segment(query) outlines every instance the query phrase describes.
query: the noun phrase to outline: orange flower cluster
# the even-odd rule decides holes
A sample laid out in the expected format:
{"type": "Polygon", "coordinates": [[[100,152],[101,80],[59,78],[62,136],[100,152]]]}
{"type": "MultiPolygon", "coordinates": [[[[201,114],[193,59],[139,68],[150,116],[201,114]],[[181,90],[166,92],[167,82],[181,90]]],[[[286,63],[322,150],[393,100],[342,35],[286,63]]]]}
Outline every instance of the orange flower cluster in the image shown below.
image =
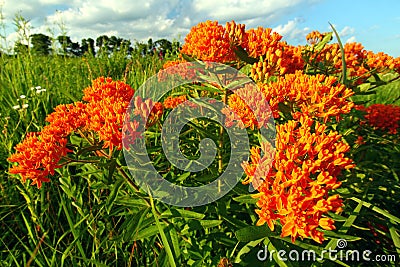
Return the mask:
{"type": "Polygon", "coordinates": [[[233,21],[229,22],[227,22],[225,27],[228,34],[231,45],[236,46],[241,46],[245,48],[248,41],[247,40],[247,35],[245,29],[245,25],[243,24],[237,24],[233,21]]]}
{"type": "Polygon", "coordinates": [[[165,99],[163,103],[164,107],[164,108],[168,109],[172,109],[176,107],[180,104],[186,101],[187,99],[186,95],[182,95],[175,97],[169,96],[165,99]]]}
{"type": "MultiPolygon", "coordinates": [[[[59,161],[71,151],[67,149],[67,138],[71,133],[76,132],[83,134],[90,132],[97,134],[98,141],[103,143],[103,148],[108,148],[111,152],[114,148],[122,150],[122,132],[124,129],[125,137],[131,141],[138,137],[137,130],[139,127],[139,122],[134,120],[124,125],[125,114],[130,101],[134,94],[134,90],[128,85],[120,81],[114,81],[110,78],[101,77],[94,80],[91,85],[85,89],[83,99],[86,103],[78,102],[66,105],[60,105],[55,108],[55,111],[47,116],[46,120],[50,123],[44,127],[40,133],[29,133],[22,143],[18,144],[15,148],[16,152],[8,158],[9,161],[18,163],[18,166],[14,166],[8,171],[13,174],[20,174],[24,182],[27,179],[33,179],[32,185],[36,185],[40,188],[43,182],[49,182],[48,175],[53,175],[55,169],[60,167],[59,161]]],[[[162,103],[155,103],[152,111],[149,116],[150,123],[155,123],[162,113],[162,103]]],[[[134,112],[144,112],[143,110],[139,111],[134,112]]]]}
{"type": "Polygon", "coordinates": [[[269,76],[277,74],[282,75],[286,73],[292,73],[296,70],[303,68],[304,64],[301,58],[301,49],[289,45],[281,41],[282,36],[268,28],[259,27],[256,29],[245,30],[245,24],[236,24],[234,21],[226,23],[225,28],[217,22],[205,21],[193,27],[185,39],[185,43],[182,48],[181,53],[186,54],[201,60],[225,63],[244,58],[236,57],[239,47],[243,50],[247,57],[255,59],[262,58],[253,65],[252,76],[257,81],[263,80],[265,76],[269,76]]]}
{"type": "Polygon", "coordinates": [[[67,142],[67,138],[60,138],[56,141],[52,142],[48,142],[46,135],[31,133],[26,136],[23,142],[15,146],[16,153],[12,155],[7,159],[11,162],[17,162],[20,164],[9,169],[9,173],[14,174],[20,174],[23,182],[27,179],[32,179],[32,185],[36,185],[39,189],[43,182],[48,182],[49,180],[46,176],[54,174],[54,170],[60,167],[57,165],[62,156],[66,155],[69,151],[66,147],[67,142]]]}
{"type": "Polygon", "coordinates": [[[315,45],[321,42],[325,36],[327,36],[328,33],[321,33],[318,31],[313,31],[308,34],[307,34],[306,38],[307,42],[311,45],[315,45]]]}
{"type": "Polygon", "coordinates": [[[103,148],[108,148],[112,151],[115,146],[119,151],[122,147],[122,128],[124,121],[124,115],[131,99],[133,97],[134,91],[130,86],[120,81],[114,81],[110,78],[99,77],[92,82],[92,85],[84,89],[84,93],[83,100],[88,101],[86,112],[88,116],[84,130],[98,132],[99,141],[104,141],[103,148]]]}
{"type": "Polygon", "coordinates": [[[16,152],[9,157],[8,161],[18,163],[18,166],[14,166],[9,169],[9,173],[14,174],[20,174],[23,182],[28,179],[32,179],[32,185],[36,185],[39,189],[43,182],[49,182],[48,175],[53,175],[56,168],[60,168],[59,162],[62,157],[66,156],[68,152],[72,152],[67,147],[67,136],[78,128],[83,126],[86,118],[85,109],[85,104],[78,102],[74,104],[57,106],[54,112],[47,117],[47,121],[51,123],[44,127],[40,133],[28,133],[25,139],[15,147],[16,152]]]}
{"type": "MultiPolygon", "coordinates": [[[[355,84],[360,84],[366,81],[374,73],[384,73],[390,71],[394,71],[400,74],[400,57],[394,58],[382,52],[376,53],[365,50],[363,46],[359,43],[345,43],[344,48],[345,60],[349,78],[355,79],[355,84]]],[[[339,74],[342,70],[342,58],[340,48],[338,44],[327,44],[319,50],[314,50],[315,46],[326,36],[326,33],[322,34],[317,31],[314,31],[307,35],[307,40],[311,45],[311,47],[304,47],[304,53],[308,64],[317,65],[323,64],[330,74],[339,74]]]]}
{"type": "Polygon", "coordinates": [[[307,114],[311,117],[323,118],[324,122],[328,121],[330,117],[335,116],[338,121],[340,114],[344,114],[349,113],[353,106],[353,102],[346,100],[355,92],[341,84],[337,84],[337,78],[332,76],[317,75],[311,76],[304,74],[299,70],[293,74],[288,74],[282,77],[277,77],[277,80],[268,84],[258,84],[269,103],[275,118],[279,118],[279,104],[284,104],[292,114],[293,118],[297,118],[302,114],[307,114]]]}
{"type": "Polygon", "coordinates": [[[156,123],[161,117],[163,113],[163,107],[162,103],[158,102],[154,102],[150,99],[146,99],[143,101],[142,97],[136,96],[133,101],[134,105],[134,115],[139,116],[143,122],[145,122],[146,127],[150,127],[156,123]]]}
{"type": "Polygon", "coordinates": [[[194,68],[190,68],[191,64],[182,59],[177,59],[179,60],[174,60],[168,61],[164,64],[162,70],[157,73],[158,77],[158,80],[161,82],[167,81],[167,79],[182,79],[188,81],[195,80],[196,78],[196,69],[194,68]],[[184,63],[186,64],[181,64],[184,63]]]}
{"type": "Polygon", "coordinates": [[[301,47],[297,47],[288,45],[282,42],[283,43],[279,43],[277,50],[273,46],[267,51],[265,55],[261,56],[259,61],[253,64],[250,75],[255,81],[260,82],[265,82],[269,77],[274,76],[281,76],[285,74],[293,73],[304,68],[304,63],[301,52],[301,47]]]}
{"type": "Polygon", "coordinates": [[[400,106],[393,105],[389,104],[388,105],[382,104],[374,104],[366,108],[362,107],[357,108],[366,112],[365,118],[367,123],[371,126],[377,129],[381,129],[382,130],[387,131],[391,134],[397,134],[400,127],[400,106]]]}
{"type": "Polygon", "coordinates": [[[272,118],[272,114],[267,101],[260,90],[253,84],[247,84],[242,88],[237,89],[233,94],[228,97],[228,104],[229,108],[224,108],[220,111],[225,115],[225,124],[227,127],[231,127],[236,124],[237,127],[244,128],[259,129],[262,127],[268,128],[268,123],[270,123],[270,119],[272,118]]]}
{"type": "Polygon", "coordinates": [[[242,164],[247,176],[245,182],[263,181],[254,197],[258,198],[256,211],[259,216],[258,225],[267,224],[273,232],[277,220],[282,226],[281,237],[291,236],[292,243],[299,237],[303,238],[310,237],[320,244],[325,239],[318,227],[328,230],[335,229],[333,220],[323,216],[328,212],[341,212],[342,201],[338,195],[329,195],[330,191],[338,188],[342,183],[337,179],[342,170],[354,167],[352,160],[343,155],[350,149],[348,145],[340,140],[341,136],[336,132],[331,131],[326,133],[327,126],[315,121],[307,116],[301,116],[298,121],[290,121],[277,127],[276,152],[271,171],[271,157],[273,149],[270,143],[261,144],[261,150],[255,147],[251,151],[251,161],[242,164]],[[262,150],[263,156],[259,155],[262,150]]]}
{"type": "Polygon", "coordinates": [[[366,58],[366,63],[369,67],[369,68],[374,70],[379,73],[384,73],[388,71],[386,70],[393,70],[397,72],[398,73],[400,73],[400,57],[394,58],[385,53],[382,52],[374,53],[372,51],[368,51],[366,58]]]}
{"type": "Polygon", "coordinates": [[[192,28],[185,38],[185,42],[181,49],[181,53],[184,54],[189,55],[197,59],[205,61],[219,62],[223,63],[230,62],[236,60],[236,56],[230,44],[229,37],[224,27],[216,21],[205,21],[207,22],[202,22],[192,28]]]}
{"type": "MultiPolygon", "coordinates": [[[[390,71],[394,71],[400,74],[400,57],[394,58],[382,52],[374,53],[374,52],[365,50],[363,46],[359,43],[347,43],[344,47],[346,62],[350,78],[356,78],[356,84],[360,84],[364,82],[371,77],[373,73],[386,73],[390,71]]],[[[341,59],[336,63],[336,67],[341,68],[341,59]]]]}
{"type": "Polygon", "coordinates": [[[255,58],[260,60],[252,64],[251,77],[256,81],[263,81],[267,78],[273,75],[283,75],[287,73],[293,73],[294,71],[303,69],[304,63],[302,59],[301,51],[300,47],[289,46],[286,42],[281,42],[282,36],[274,31],[273,33],[271,28],[265,28],[259,27],[256,29],[250,29],[245,32],[245,26],[241,24],[236,24],[232,21],[231,23],[227,23],[226,27],[230,33],[231,42],[236,46],[240,45],[247,53],[249,57],[255,58]]]}
{"type": "Polygon", "coordinates": [[[255,58],[259,58],[260,56],[264,56],[268,54],[274,54],[276,50],[281,50],[281,42],[282,36],[276,32],[272,32],[271,28],[258,27],[257,29],[250,29],[246,31],[247,41],[244,48],[248,51],[248,56],[255,58]]]}

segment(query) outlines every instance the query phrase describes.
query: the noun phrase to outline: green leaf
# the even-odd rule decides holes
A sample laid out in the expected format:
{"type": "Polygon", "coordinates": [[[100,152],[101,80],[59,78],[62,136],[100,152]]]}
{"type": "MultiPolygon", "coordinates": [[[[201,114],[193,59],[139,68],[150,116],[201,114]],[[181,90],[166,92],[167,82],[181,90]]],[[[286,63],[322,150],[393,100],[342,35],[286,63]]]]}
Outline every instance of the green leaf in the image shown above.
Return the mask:
{"type": "Polygon", "coordinates": [[[231,82],[225,86],[226,89],[234,91],[240,88],[242,88],[251,81],[248,77],[243,77],[239,76],[239,78],[237,78],[232,82],[231,82]]]}
{"type": "Polygon", "coordinates": [[[179,217],[189,219],[196,219],[200,220],[204,218],[205,216],[205,214],[200,213],[188,210],[182,209],[171,209],[164,212],[160,215],[160,218],[177,218],[179,217]]]}
{"type": "Polygon", "coordinates": [[[137,213],[133,215],[127,216],[125,221],[121,228],[124,229],[124,234],[123,239],[126,241],[133,239],[135,241],[139,239],[141,238],[137,238],[138,234],[140,231],[140,229],[144,229],[148,227],[151,223],[152,225],[153,221],[147,219],[147,223],[145,219],[150,210],[150,207],[144,207],[141,209],[139,209],[137,213]]]}
{"type": "Polygon", "coordinates": [[[343,46],[340,38],[338,33],[335,28],[331,23],[329,23],[338,41],[339,46],[341,51],[342,67],[342,78],[341,83],[345,85],[346,86],[348,86],[347,75],[347,71],[346,60],[343,46]]]}
{"type": "Polygon", "coordinates": [[[71,94],[66,90],[61,90],[60,89],[61,93],[74,102],[77,102],[81,100],[77,98],[71,94]]]}
{"type": "Polygon", "coordinates": [[[194,58],[182,53],[179,55],[183,56],[181,57],[188,62],[192,62],[196,60],[194,58]]]}
{"type": "Polygon", "coordinates": [[[244,195],[232,198],[234,199],[232,200],[239,202],[239,203],[256,204],[258,200],[258,199],[253,198],[251,194],[247,194],[249,195],[244,195]]]}
{"type": "Polygon", "coordinates": [[[256,246],[264,240],[264,238],[260,238],[262,239],[254,240],[249,242],[244,246],[240,249],[234,260],[234,263],[240,263],[241,261],[241,257],[253,250],[256,246]]]}
{"type": "Polygon", "coordinates": [[[197,175],[193,178],[197,181],[204,183],[210,182],[216,179],[218,175],[211,174],[207,174],[205,175],[197,175]]]}
{"type": "Polygon", "coordinates": [[[331,41],[332,39],[332,32],[329,32],[329,33],[325,35],[323,39],[316,45],[315,45],[314,49],[317,51],[319,51],[323,49],[325,45],[331,41]]]}
{"type": "Polygon", "coordinates": [[[172,224],[168,227],[170,228],[168,233],[169,235],[169,239],[171,242],[172,247],[173,249],[174,255],[176,259],[179,259],[181,255],[181,251],[179,243],[179,239],[177,231],[175,227],[172,224]]]}
{"type": "Polygon", "coordinates": [[[168,261],[171,267],[175,267],[176,265],[174,256],[170,247],[169,241],[168,240],[164,232],[164,228],[166,228],[162,226],[166,224],[160,222],[159,220],[159,216],[157,213],[152,196],[150,194],[150,202],[152,211],[159,234],[160,232],[161,239],[168,257],[168,261]]]}
{"type": "MultiPolygon", "coordinates": [[[[278,251],[283,250],[281,251],[286,251],[287,247],[283,247],[282,243],[275,242],[280,240],[274,240],[274,241],[269,238],[265,238],[264,241],[264,245],[265,243],[266,247],[265,249],[270,252],[273,251],[278,251]]],[[[273,253],[268,255],[270,259],[272,255],[272,257],[277,264],[282,267],[292,266],[292,264],[288,261],[284,262],[286,261],[281,260],[277,253],[273,253]]]]}
{"type": "Polygon", "coordinates": [[[76,156],[85,155],[83,154],[89,153],[93,151],[96,151],[102,149],[103,146],[101,145],[91,145],[93,146],[84,147],[76,152],[76,156]]]}
{"type": "Polygon", "coordinates": [[[113,206],[115,200],[118,194],[119,190],[124,183],[126,181],[122,178],[119,178],[114,184],[110,193],[109,197],[107,198],[106,205],[106,209],[108,213],[109,214],[113,206]]]}
{"type": "Polygon", "coordinates": [[[111,159],[111,160],[108,167],[108,180],[111,181],[114,173],[116,169],[117,165],[117,161],[115,159],[111,159]]]}
{"type": "Polygon", "coordinates": [[[238,58],[243,61],[250,64],[254,64],[254,63],[258,62],[258,59],[250,57],[249,57],[247,52],[240,46],[236,46],[234,49],[234,51],[238,58]]]}
{"type": "Polygon", "coordinates": [[[185,181],[191,174],[191,172],[187,172],[185,173],[184,173],[180,175],[176,178],[176,181],[181,182],[185,181]]]}
{"type": "Polygon", "coordinates": [[[375,206],[374,205],[367,202],[361,200],[355,197],[352,197],[351,200],[355,201],[361,205],[362,205],[376,212],[393,221],[399,224],[400,224],[400,218],[397,217],[393,215],[388,212],[381,209],[375,206]]]}
{"type": "Polygon", "coordinates": [[[397,252],[400,256],[400,239],[398,231],[393,224],[391,220],[388,224],[389,232],[396,249],[397,252]]]}
{"type": "Polygon", "coordinates": [[[211,228],[219,225],[224,221],[221,220],[201,220],[200,222],[201,226],[205,229],[207,228],[211,228]]]}
{"type": "MultiPolygon", "coordinates": [[[[138,240],[147,239],[159,233],[159,226],[157,225],[152,225],[140,230],[135,236],[134,240],[138,240]]],[[[161,230],[162,229],[163,229],[167,226],[164,224],[160,223],[161,230]]]]}
{"type": "MultiPolygon", "coordinates": [[[[347,233],[347,232],[353,224],[357,217],[362,207],[362,203],[359,203],[354,210],[352,216],[351,214],[338,231],[338,232],[343,234],[347,233]]],[[[337,243],[340,238],[332,238],[330,242],[325,246],[325,249],[329,250],[330,249],[335,249],[337,245],[337,243]]]]}
{"type": "Polygon", "coordinates": [[[87,256],[86,258],[85,252],[81,243],[79,239],[80,237],[80,233],[79,235],[75,225],[73,223],[71,215],[73,213],[68,209],[64,199],[61,199],[61,203],[65,214],[72,233],[74,238],[74,241],[72,242],[76,242],[76,244],[81,255],[86,262],[87,256]]]}
{"type": "Polygon", "coordinates": [[[256,240],[273,235],[273,234],[270,230],[267,225],[259,226],[255,226],[253,225],[248,227],[240,229],[235,233],[237,239],[242,242],[248,242],[256,240]]]}

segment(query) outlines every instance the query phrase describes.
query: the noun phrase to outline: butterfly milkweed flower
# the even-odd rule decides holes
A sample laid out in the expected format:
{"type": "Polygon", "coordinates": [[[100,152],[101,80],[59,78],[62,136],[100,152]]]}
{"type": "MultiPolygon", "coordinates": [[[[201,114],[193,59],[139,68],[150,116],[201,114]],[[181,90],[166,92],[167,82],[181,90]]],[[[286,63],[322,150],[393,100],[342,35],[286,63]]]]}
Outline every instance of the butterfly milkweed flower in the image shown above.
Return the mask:
{"type": "Polygon", "coordinates": [[[331,195],[330,191],[338,188],[341,184],[338,178],[343,170],[354,167],[352,160],[344,155],[350,148],[345,142],[341,141],[341,135],[334,131],[326,132],[327,126],[316,121],[306,116],[302,116],[298,121],[291,120],[284,124],[277,126],[276,151],[271,170],[269,169],[272,145],[268,143],[261,144],[261,148],[252,148],[250,162],[244,162],[242,166],[247,176],[245,181],[248,183],[255,179],[263,183],[256,189],[260,192],[253,196],[258,199],[256,212],[259,217],[257,225],[267,224],[273,232],[278,221],[282,224],[281,237],[291,236],[292,243],[299,237],[304,238],[310,237],[318,243],[322,243],[324,236],[320,229],[330,230],[335,229],[333,220],[325,216],[329,212],[341,212],[342,200],[338,194],[331,195]]]}
{"type": "Polygon", "coordinates": [[[281,117],[279,112],[283,112],[278,105],[282,104],[286,105],[295,119],[303,114],[307,114],[311,117],[321,118],[326,123],[332,116],[339,120],[341,114],[348,114],[354,106],[353,102],[347,99],[355,93],[352,90],[339,83],[337,77],[320,75],[311,76],[304,74],[300,71],[297,71],[293,74],[288,74],[282,77],[277,77],[276,82],[258,84],[269,103],[275,118],[281,117]]]}
{"type": "Polygon", "coordinates": [[[176,59],[178,60],[173,60],[165,62],[161,70],[157,73],[157,77],[159,81],[164,82],[168,80],[171,81],[179,80],[188,81],[192,81],[196,79],[197,75],[196,65],[190,62],[186,62],[185,60],[181,59],[176,59]]]}
{"type": "Polygon", "coordinates": [[[49,115],[46,120],[51,123],[45,126],[40,133],[28,133],[23,141],[15,146],[16,152],[9,157],[7,161],[19,163],[18,165],[10,168],[8,173],[15,174],[20,174],[23,182],[28,179],[32,179],[32,185],[36,185],[39,189],[43,182],[49,182],[48,175],[53,175],[56,168],[60,168],[59,162],[61,158],[67,155],[70,151],[67,147],[67,136],[76,129],[83,126],[86,118],[85,111],[85,104],[78,102],[74,104],[62,105],[57,106],[54,112],[49,115]]]}
{"type": "Polygon", "coordinates": [[[253,63],[250,76],[256,81],[262,82],[271,76],[280,76],[289,73],[293,73],[297,70],[302,70],[304,66],[304,61],[303,63],[300,47],[289,46],[286,42],[281,41],[282,37],[279,33],[273,32],[271,28],[259,27],[255,29],[250,29],[246,31],[246,45],[245,49],[250,57],[257,59],[259,59],[257,62],[253,63]]]}
{"type": "Polygon", "coordinates": [[[104,141],[103,148],[108,148],[111,150],[116,146],[118,150],[122,149],[122,129],[124,121],[124,117],[130,101],[134,94],[134,90],[127,84],[121,81],[114,81],[110,78],[100,77],[92,81],[92,85],[84,89],[84,93],[83,100],[87,101],[87,112],[88,118],[85,127],[85,131],[92,131],[97,133],[100,142],[104,141]]]}
{"type": "MultiPolygon", "coordinates": [[[[75,132],[84,136],[89,133],[91,136],[96,138],[95,142],[103,143],[103,149],[107,148],[111,151],[115,148],[119,150],[122,149],[122,131],[128,132],[130,136],[126,137],[131,141],[140,136],[136,132],[139,127],[139,122],[134,120],[123,129],[126,110],[135,91],[130,86],[121,81],[114,81],[110,78],[100,77],[92,81],[92,85],[84,89],[83,102],[78,102],[71,104],[57,106],[53,112],[47,116],[46,120],[49,124],[45,126],[39,133],[29,133],[23,141],[15,147],[16,152],[9,157],[8,161],[19,164],[10,168],[9,172],[12,174],[20,174],[23,182],[29,179],[33,180],[32,185],[36,185],[40,188],[43,182],[50,182],[48,176],[54,174],[55,169],[61,167],[60,160],[72,151],[67,148],[68,136],[75,132]]],[[[153,120],[161,116],[162,110],[162,103],[156,103],[157,111],[154,116],[153,120]]]]}
{"type": "MultiPolygon", "coordinates": [[[[361,84],[369,79],[374,74],[379,73],[381,74],[391,72],[395,72],[400,73],[400,57],[395,58],[382,52],[375,53],[367,50],[359,43],[353,42],[344,44],[344,56],[349,80],[355,85],[361,84]]],[[[341,50],[338,43],[331,44],[319,45],[322,40],[329,33],[320,33],[317,31],[313,31],[307,35],[306,40],[312,46],[305,46],[304,49],[305,60],[310,63],[316,66],[321,65],[325,66],[325,71],[329,72],[332,75],[339,75],[342,71],[342,59],[341,50]]]]}
{"type": "Polygon", "coordinates": [[[363,121],[364,125],[366,123],[376,129],[380,129],[381,130],[386,131],[390,134],[397,134],[400,127],[400,107],[392,104],[373,104],[366,108],[362,107],[358,108],[366,112],[365,116],[366,121],[363,121]]]}
{"type": "Polygon", "coordinates": [[[217,21],[209,21],[202,22],[191,28],[190,32],[186,35],[184,43],[180,52],[200,60],[207,61],[225,63],[230,62],[236,60],[236,56],[230,44],[229,35],[224,26],[220,25],[217,21]]]}
{"type": "Polygon", "coordinates": [[[245,86],[234,91],[234,93],[228,97],[228,104],[229,108],[224,108],[220,111],[225,115],[225,125],[228,127],[237,126],[241,128],[259,129],[262,127],[268,128],[268,124],[271,123],[272,115],[268,102],[262,93],[255,84],[245,84],[245,86]]]}
{"type": "Polygon", "coordinates": [[[235,112],[230,112],[226,109],[221,110],[226,116],[225,126],[230,127],[236,124],[240,127],[255,129],[266,125],[269,119],[266,115],[272,114],[274,118],[280,118],[282,113],[289,112],[295,120],[303,114],[307,114],[311,117],[320,118],[325,122],[329,121],[331,117],[335,117],[339,121],[340,115],[349,113],[355,104],[347,98],[354,94],[352,90],[338,83],[337,77],[320,75],[311,76],[304,74],[300,71],[297,71],[293,74],[287,74],[281,77],[277,77],[275,82],[265,83],[258,83],[257,86],[249,86],[245,88],[236,90],[235,93],[228,97],[228,106],[235,112]],[[282,105],[286,106],[287,110],[282,110],[282,105]],[[264,96],[259,96],[261,92],[264,96]]]}
{"type": "Polygon", "coordinates": [[[172,97],[174,96],[169,96],[165,99],[163,103],[164,107],[164,108],[169,109],[173,109],[179,105],[179,104],[184,103],[187,99],[186,95],[179,95],[181,96],[172,97]]]}

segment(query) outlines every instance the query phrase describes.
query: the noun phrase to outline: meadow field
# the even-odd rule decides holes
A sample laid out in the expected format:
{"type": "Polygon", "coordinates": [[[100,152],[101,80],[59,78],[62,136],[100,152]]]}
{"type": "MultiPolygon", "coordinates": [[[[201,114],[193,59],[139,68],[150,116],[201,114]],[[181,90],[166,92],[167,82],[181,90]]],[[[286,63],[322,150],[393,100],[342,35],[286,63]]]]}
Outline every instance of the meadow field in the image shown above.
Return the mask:
{"type": "MultiPolygon", "coordinates": [[[[2,53],[0,57],[0,219],[0,266],[302,266],[397,266],[400,262],[400,212],[398,208],[400,138],[400,60],[348,46],[340,47],[324,35],[313,34],[315,41],[296,48],[282,42],[266,29],[248,30],[230,24],[225,27],[204,23],[192,29],[181,48],[162,55],[133,49],[129,54],[124,49],[105,54],[62,55],[58,54],[38,55],[28,53],[12,54],[2,53]],[[165,179],[186,186],[197,186],[209,183],[224,171],[230,160],[226,129],[206,119],[190,123],[182,129],[180,148],[187,157],[197,158],[200,154],[198,147],[201,139],[210,138],[217,143],[217,158],[207,169],[192,175],[171,165],[162,152],[161,135],[162,123],[176,106],[185,100],[202,96],[221,100],[240,115],[252,147],[249,162],[243,164],[243,179],[228,193],[212,203],[191,207],[172,206],[158,200],[138,186],[130,175],[121,149],[115,139],[111,141],[102,135],[108,119],[100,120],[101,127],[95,128],[94,119],[102,110],[112,113],[111,105],[128,100],[118,90],[135,90],[160,71],[195,59],[223,63],[239,70],[263,88],[275,120],[277,149],[273,170],[258,177],[257,167],[268,152],[268,144],[258,132],[261,123],[253,121],[249,106],[260,107],[241,94],[247,106],[216,82],[191,84],[176,88],[160,100],[160,114],[150,104],[149,113],[154,122],[146,125],[147,150],[152,162],[165,179]],[[31,137],[30,132],[44,133],[58,118],[67,129],[74,116],[68,117],[81,102],[90,107],[85,118],[93,124],[72,128],[62,135],[67,151],[48,173],[49,183],[43,177],[35,179],[24,170],[15,169],[33,158],[40,173],[49,167],[41,163],[43,157],[26,152],[23,147],[17,153],[16,146],[31,137]],[[212,42],[227,28],[230,43],[219,46],[212,42]],[[249,185],[257,180],[263,184],[255,187],[258,192],[249,193],[249,185]],[[69,105],[64,114],[55,109],[58,105],[69,105]],[[308,258],[299,260],[290,258],[305,252],[308,258]],[[303,136],[316,139],[305,143],[303,136]],[[315,260],[310,255],[310,250],[318,256],[315,260]],[[19,160],[9,160],[16,153],[19,160]],[[115,97],[105,92],[115,92],[115,97]],[[233,46],[238,52],[229,51],[233,46]]],[[[120,118],[108,113],[112,124],[120,118]]],[[[239,125],[238,119],[233,118],[230,124],[239,125]]],[[[34,142],[45,142],[43,136],[34,142]]]]}

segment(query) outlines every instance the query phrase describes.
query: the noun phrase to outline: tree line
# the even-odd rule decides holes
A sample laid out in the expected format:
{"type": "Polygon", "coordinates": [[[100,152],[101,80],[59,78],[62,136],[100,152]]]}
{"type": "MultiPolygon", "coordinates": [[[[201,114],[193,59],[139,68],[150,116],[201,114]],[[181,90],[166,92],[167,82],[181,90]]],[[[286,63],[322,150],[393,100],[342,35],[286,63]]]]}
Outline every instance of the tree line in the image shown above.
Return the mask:
{"type": "Polygon", "coordinates": [[[160,39],[153,42],[152,38],[149,38],[147,42],[135,42],[133,45],[130,40],[129,40],[114,36],[101,35],[95,39],[89,38],[82,39],[81,42],[73,42],[69,36],[61,35],[54,39],[42,33],[37,33],[29,36],[30,41],[29,45],[24,44],[20,41],[16,42],[14,46],[14,54],[18,55],[23,54],[27,54],[43,56],[54,54],[75,57],[79,57],[88,54],[93,56],[100,55],[109,55],[115,52],[121,51],[125,52],[129,55],[133,53],[138,53],[143,56],[156,53],[163,57],[167,52],[174,53],[180,49],[180,44],[177,40],[172,42],[166,39],[160,39]],[[56,45],[58,45],[57,49],[54,48],[54,41],[56,45]]]}

